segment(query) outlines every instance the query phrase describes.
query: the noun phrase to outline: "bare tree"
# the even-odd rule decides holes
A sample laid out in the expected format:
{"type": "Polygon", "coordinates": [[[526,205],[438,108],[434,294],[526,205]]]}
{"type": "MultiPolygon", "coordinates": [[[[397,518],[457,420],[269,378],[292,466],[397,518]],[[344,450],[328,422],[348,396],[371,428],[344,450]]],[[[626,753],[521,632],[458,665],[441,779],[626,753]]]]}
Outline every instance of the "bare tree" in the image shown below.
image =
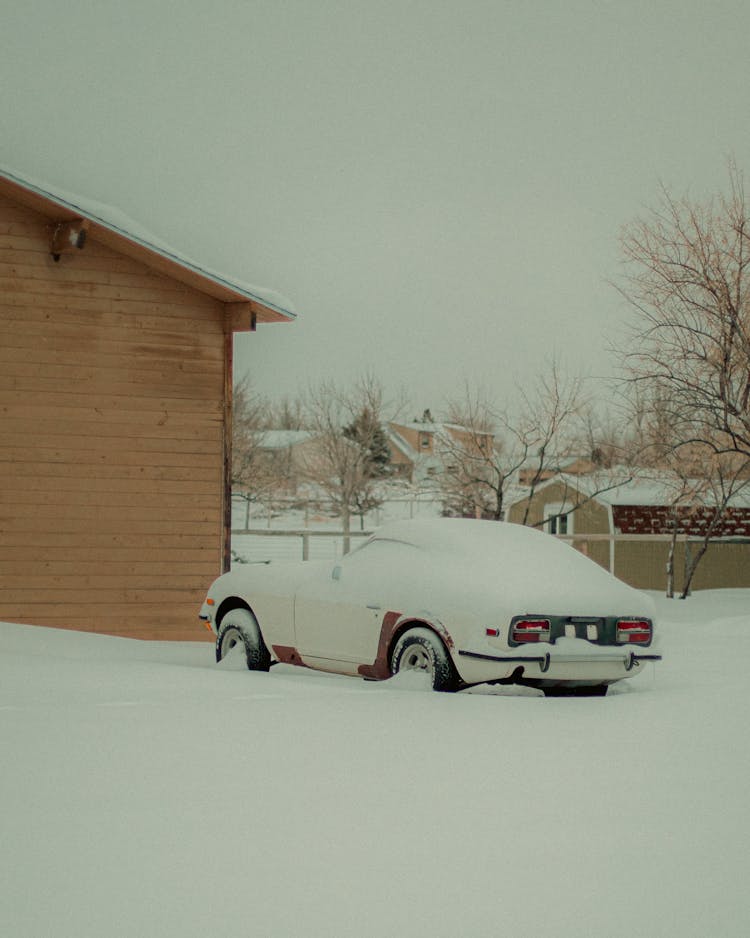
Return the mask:
{"type": "MultiPolygon", "coordinates": [[[[621,245],[627,265],[626,281],[618,288],[635,310],[630,349],[623,356],[641,406],[641,425],[652,464],[666,467],[677,480],[674,504],[672,558],[676,534],[699,512],[703,528],[697,551],[691,553],[686,544],[685,579],[682,596],[686,596],[699,563],[712,539],[722,531],[724,519],[736,493],[745,486],[750,470],[750,225],[742,175],[734,164],[729,163],[729,191],[702,202],[672,196],[663,186],[659,207],[624,228],[621,245]]],[[[673,562],[668,573],[668,593],[673,591],[673,562]]]]}
{"type": "Polygon", "coordinates": [[[666,405],[666,418],[682,442],[699,441],[717,453],[737,452],[750,459],[750,228],[742,175],[732,163],[729,168],[729,191],[700,204],[686,197],[677,200],[663,187],[660,206],[623,229],[622,247],[628,270],[624,283],[618,288],[636,311],[631,350],[624,356],[634,380],[661,394],[666,405]]]}
{"type": "Polygon", "coordinates": [[[367,376],[352,388],[342,388],[332,381],[325,381],[309,389],[306,402],[307,424],[313,435],[311,443],[301,458],[303,474],[307,481],[322,489],[341,518],[344,535],[344,553],[348,552],[350,544],[351,515],[358,512],[363,518],[364,512],[378,506],[383,501],[377,490],[379,475],[374,469],[373,454],[378,444],[378,434],[382,434],[382,414],[384,405],[382,388],[374,377],[367,376]]]}
{"type": "MultiPolygon", "coordinates": [[[[360,530],[364,530],[364,519],[367,512],[379,507],[383,499],[381,489],[375,483],[390,476],[391,472],[391,455],[387,437],[383,426],[381,412],[372,410],[372,405],[382,406],[382,393],[378,388],[375,394],[367,393],[362,403],[362,408],[356,418],[348,425],[343,428],[344,436],[362,449],[364,457],[363,476],[374,484],[362,486],[353,493],[353,508],[360,518],[360,530]]],[[[369,388],[374,388],[371,382],[369,388]]]]}
{"type": "Polygon", "coordinates": [[[626,403],[627,423],[623,435],[624,445],[629,452],[632,464],[646,468],[662,469],[668,466],[678,439],[672,417],[674,407],[669,388],[664,386],[662,382],[654,381],[649,383],[635,382],[626,383],[622,389],[622,396],[626,403]]]}
{"type": "Polygon", "coordinates": [[[304,402],[300,396],[291,397],[287,394],[270,406],[269,427],[280,430],[306,430],[306,422],[304,402]]]}
{"type": "Polygon", "coordinates": [[[273,491],[278,481],[277,474],[263,451],[262,445],[263,437],[268,427],[270,408],[268,401],[254,390],[249,379],[245,378],[236,384],[234,389],[233,406],[232,485],[234,495],[241,497],[245,502],[247,528],[250,505],[266,500],[273,491]]]}
{"type": "MultiPolygon", "coordinates": [[[[509,486],[520,479],[528,492],[529,503],[538,485],[561,466],[575,452],[576,426],[584,407],[583,383],[581,378],[564,376],[557,361],[547,362],[533,393],[522,395],[513,415],[495,405],[485,392],[466,388],[463,400],[449,402],[448,417],[454,429],[441,434],[440,444],[443,463],[442,487],[447,502],[455,513],[479,515],[497,520],[504,516],[505,500],[509,486]]],[[[528,507],[522,523],[528,523],[528,507]]]]}
{"type": "Polygon", "coordinates": [[[666,598],[674,598],[675,566],[675,560],[677,541],[680,534],[684,532],[682,524],[685,505],[691,505],[694,500],[694,491],[690,480],[683,476],[677,474],[673,481],[672,492],[668,498],[669,524],[671,536],[669,544],[666,566],[666,598]]]}
{"type": "Polygon", "coordinates": [[[667,481],[667,489],[673,493],[670,502],[670,526],[672,534],[667,563],[667,598],[674,598],[674,561],[677,539],[681,534],[686,536],[682,591],[679,598],[685,599],[689,594],[695,574],[712,541],[726,532],[728,519],[737,496],[750,485],[745,458],[732,454],[711,455],[707,463],[705,449],[693,448],[698,461],[686,459],[686,449],[675,450],[671,455],[680,457],[672,460],[667,481]],[[691,550],[691,543],[696,543],[696,548],[691,550]]]}
{"type": "Polygon", "coordinates": [[[440,432],[437,439],[437,451],[442,463],[439,482],[446,508],[450,514],[499,520],[504,516],[506,493],[528,454],[523,447],[516,448],[500,435],[509,425],[506,415],[499,410],[483,392],[472,390],[467,386],[463,400],[450,402],[448,414],[448,427],[440,432]]]}
{"type": "Polygon", "coordinates": [[[669,384],[660,380],[631,383],[631,428],[628,439],[641,474],[659,481],[668,513],[668,528],[671,535],[666,567],[667,584],[665,593],[671,599],[675,592],[675,557],[678,538],[682,536],[685,541],[682,599],[688,594],[696,571],[712,540],[723,535],[727,529],[725,522],[739,493],[745,488],[750,478],[750,461],[741,453],[720,450],[709,435],[706,426],[692,425],[693,438],[685,439],[686,422],[673,419],[678,410],[669,384]],[[690,550],[697,538],[697,551],[690,550]]]}
{"type": "Polygon", "coordinates": [[[604,385],[604,397],[599,399],[596,404],[586,403],[578,423],[579,431],[574,444],[577,452],[589,459],[594,471],[629,468],[636,470],[653,465],[661,450],[661,444],[657,445],[655,441],[664,439],[660,427],[661,413],[658,403],[644,398],[638,385],[630,383],[612,385],[608,383],[604,385]]]}
{"type": "Polygon", "coordinates": [[[577,452],[576,440],[580,433],[580,420],[585,407],[582,378],[578,376],[569,377],[562,374],[558,361],[552,360],[543,370],[543,374],[532,395],[523,394],[520,419],[515,435],[527,453],[525,483],[530,491],[522,524],[527,524],[531,500],[539,484],[551,470],[558,469],[577,452]]]}

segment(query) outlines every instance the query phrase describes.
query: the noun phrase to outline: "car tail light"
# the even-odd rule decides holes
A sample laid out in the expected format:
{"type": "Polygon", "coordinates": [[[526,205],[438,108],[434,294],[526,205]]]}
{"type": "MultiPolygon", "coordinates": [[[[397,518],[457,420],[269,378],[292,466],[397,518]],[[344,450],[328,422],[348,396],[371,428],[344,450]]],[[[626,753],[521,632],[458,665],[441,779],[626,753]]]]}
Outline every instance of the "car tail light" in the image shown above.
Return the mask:
{"type": "Polygon", "coordinates": [[[550,619],[532,618],[534,619],[520,619],[513,622],[511,628],[511,639],[516,643],[544,642],[548,641],[550,637],[550,619]]]}
{"type": "Polygon", "coordinates": [[[646,644],[651,641],[652,633],[652,625],[649,619],[619,619],[616,624],[616,641],[621,644],[646,644]]]}

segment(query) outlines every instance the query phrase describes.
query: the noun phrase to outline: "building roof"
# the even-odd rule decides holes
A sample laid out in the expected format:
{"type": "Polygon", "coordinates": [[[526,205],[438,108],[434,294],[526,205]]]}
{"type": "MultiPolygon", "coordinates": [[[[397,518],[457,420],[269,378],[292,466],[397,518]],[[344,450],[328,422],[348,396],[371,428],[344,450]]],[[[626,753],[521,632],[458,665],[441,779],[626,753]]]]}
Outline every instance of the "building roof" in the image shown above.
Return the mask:
{"type": "Polygon", "coordinates": [[[418,458],[419,454],[408,442],[403,436],[393,429],[394,424],[387,424],[386,433],[389,440],[394,446],[413,462],[418,458]]]}
{"type": "MultiPolygon", "coordinates": [[[[602,504],[614,507],[627,506],[661,506],[673,504],[677,494],[674,477],[655,473],[641,474],[625,482],[632,471],[622,467],[587,475],[571,475],[563,473],[556,474],[536,487],[535,494],[552,485],[561,483],[572,491],[576,490],[602,504]]],[[[736,507],[750,507],[750,483],[733,495],[729,503],[736,507]]],[[[514,504],[528,497],[530,491],[526,489],[518,492],[510,504],[514,504]]],[[[703,500],[706,504],[710,504],[710,498],[704,495],[703,500]]],[[[695,480],[696,490],[699,486],[699,480],[695,480]]]]}
{"type": "Polygon", "coordinates": [[[441,424],[436,425],[449,430],[454,430],[474,436],[494,437],[494,433],[491,431],[484,431],[474,428],[463,426],[464,425],[449,422],[445,422],[441,424]]]}
{"type": "Polygon", "coordinates": [[[292,321],[296,316],[289,302],[269,290],[254,287],[205,267],[181,255],[115,208],[75,195],[55,190],[48,184],[28,179],[10,168],[0,165],[0,193],[46,216],[61,221],[83,218],[89,222],[91,236],[165,274],[223,302],[247,303],[259,322],[292,321]]]}
{"type": "Polygon", "coordinates": [[[411,421],[409,422],[396,422],[394,425],[407,429],[423,432],[434,433],[438,431],[442,425],[440,423],[430,422],[411,421]]]}
{"type": "Polygon", "coordinates": [[[445,429],[474,434],[478,436],[494,436],[491,431],[474,430],[458,424],[448,422],[436,421],[413,421],[405,423],[392,421],[391,426],[401,427],[410,430],[420,432],[435,434],[439,434],[445,429]]]}
{"type": "MultiPolygon", "coordinates": [[[[546,471],[558,473],[562,473],[567,470],[570,475],[583,475],[584,471],[575,471],[577,466],[586,466],[586,472],[591,472],[595,467],[594,463],[587,457],[579,455],[575,455],[566,457],[551,465],[546,471]]],[[[521,472],[532,472],[536,470],[538,465],[538,460],[530,457],[521,464],[520,469],[521,472]]]]}

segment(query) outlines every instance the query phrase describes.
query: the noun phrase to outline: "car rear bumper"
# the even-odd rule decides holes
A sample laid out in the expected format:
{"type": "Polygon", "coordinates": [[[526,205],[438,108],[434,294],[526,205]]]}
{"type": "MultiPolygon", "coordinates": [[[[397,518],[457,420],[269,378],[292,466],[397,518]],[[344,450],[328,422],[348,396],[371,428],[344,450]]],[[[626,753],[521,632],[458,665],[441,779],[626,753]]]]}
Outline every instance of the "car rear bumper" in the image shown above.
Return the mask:
{"type": "Polygon", "coordinates": [[[544,682],[571,682],[610,683],[633,676],[641,671],[645,663],[660,661],[662,656],[649,647],[598,646],[576,639],[562,639],[556,644],[538,648],[512,649],[503,655],[489,650],[478,651],[463,649],[458,651],[456,665],[466,684],[498,681],[516,682],[520,679],[544,682]]]}
{"type": "Polygon", "coordinates": [[[505,664],[532,663],[538,666],[542,674],[546,674],[552,668],[566,664],[579,664],[591,666],[597,666],[605,663],[623,667],[626,671],[630,671],[640,661],[661,661],[663,656],[656,654],[636,653],[629,648],[625,654],[619,648],[617,652],[594,655],[586,654],[572,654],[568,653],[554,654],[548,652],[538,655],[519,655],[499,656],[460,650],[457,654],[468,658],[499,662],[505,664]]]}

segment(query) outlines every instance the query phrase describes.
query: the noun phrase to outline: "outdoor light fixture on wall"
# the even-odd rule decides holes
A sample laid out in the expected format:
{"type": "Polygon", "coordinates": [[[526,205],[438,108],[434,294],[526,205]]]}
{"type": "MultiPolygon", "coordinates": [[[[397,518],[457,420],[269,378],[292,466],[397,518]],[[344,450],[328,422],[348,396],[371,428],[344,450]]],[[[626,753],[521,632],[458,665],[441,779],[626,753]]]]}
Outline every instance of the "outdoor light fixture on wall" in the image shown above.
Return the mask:
{"type": "Polygon", "coordinates": [[[89,223],[87,219],[79,218],[64,222],[58,222],[52,229],[50,240],[50,252],[55,262],[59,262],[60,254],[82,249],[85,245],[89,223]]]}

